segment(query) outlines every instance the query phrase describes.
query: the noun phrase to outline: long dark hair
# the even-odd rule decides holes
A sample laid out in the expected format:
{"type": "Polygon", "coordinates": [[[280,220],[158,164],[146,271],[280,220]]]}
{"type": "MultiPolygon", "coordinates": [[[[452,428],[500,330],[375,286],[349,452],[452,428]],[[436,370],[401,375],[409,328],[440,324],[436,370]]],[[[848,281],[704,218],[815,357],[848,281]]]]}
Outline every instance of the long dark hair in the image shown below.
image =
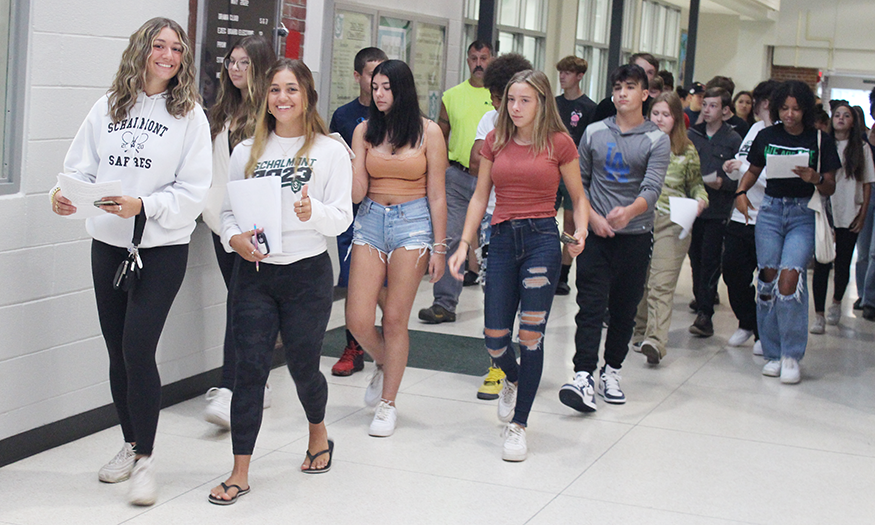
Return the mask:
{"type": "Polygon", "coordinates": [[[793,97],[803,112],[802,122],[804,129],[810,129],[814,127],[815,117],[815,99],[813,91],[808,85],[800,81],[793,80],[786,81],[778,85],[772,94],[770,101],[770,115],[773,123],[780,121],[779,112],[781,107],[785,102],[787,98],[793,97]]]}
{"type": "MultiPolygon", "coordinates": [[[[847,178],[852,178],[859,182],[863,180],[865,169],[865,162],[863,138],[864,128],[857,112],[846,101],[840,101],[833,109],[833,116],[838,109],[843,107],[848,109],[852,117],[852,124],[848,136],[848,142],[845,148],[842,163],[844,173],[847,178]]],[[[835,139],[835,129],[833,128],[831,134],[835,139]]]]}
{"type": "Polygon", "coordinates": [[[228,71],[225,67],[221,66],[220,83],[218,97],[209,114],[211,137],[213,141],[229,120],[237,119],[237,127],[229,134],[232,147],[254,134],[258,111],[267,92],[268,80],[265,72],[277,60],[272,45],[263,36],[251,35],[241,39],[230,48],[224,58],[228,60],[235,49],[243,49],[249,57],[250,65],[246,72],[247,78],[247,98],[245,103],[242,92],[231,81],[228,71]]]}
{"type": "Polygon", "coordinates": [[[372,79],[381,74],[388,78],[393,98],[393,104],[386,114],[377,109],[373,96],[371,101],[365,139],[369,143],[375,146],[387,142],[397,149],[407,145],[411,147],[416,147],[423,133],[422,113],[420,109],[414,80],[411,70],[405,62],[398,60],[388,60],[381,63],[374,69],[372,79]]]}

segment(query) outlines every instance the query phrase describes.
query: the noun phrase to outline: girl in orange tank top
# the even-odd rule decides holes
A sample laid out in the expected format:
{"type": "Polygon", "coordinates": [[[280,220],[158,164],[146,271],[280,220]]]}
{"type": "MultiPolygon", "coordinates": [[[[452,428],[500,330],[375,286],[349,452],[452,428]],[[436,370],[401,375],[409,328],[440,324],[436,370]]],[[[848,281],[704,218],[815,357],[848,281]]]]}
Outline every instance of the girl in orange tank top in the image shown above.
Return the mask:
{"type": "Polygon", "coordinates": [[[372,356],[376,366],[365,396],[365,403],[377,407],[368,434],[387,438],[394,432],[397,416],[395,400],[407,362],[409,347],[408,322],[414,298],[424,272],[428,270],[433,284],[444,274],[446,249],[446,208],[444,174],[447,167],[447,152],[441,131],[421,116],[412,73],[403,61],[389,60],[374,68],[372,84],[372,99],[368,120],[356,127],[352,146],[356,157],[353,164],[353,202],[361,202],[354,226],[346,317],[347,326],[364,350],[372,356]],[[375,312],[380,295],[383,314],[381,332],[375,329],[375,312]]]}

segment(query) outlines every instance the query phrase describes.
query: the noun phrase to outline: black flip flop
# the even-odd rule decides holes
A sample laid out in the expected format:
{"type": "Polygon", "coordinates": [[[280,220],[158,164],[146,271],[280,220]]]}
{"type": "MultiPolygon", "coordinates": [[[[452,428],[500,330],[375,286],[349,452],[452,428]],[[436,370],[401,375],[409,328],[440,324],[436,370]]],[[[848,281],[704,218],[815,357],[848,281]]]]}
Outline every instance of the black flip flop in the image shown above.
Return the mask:
{"type": "Polygon", "coordinates": [[[230,505],[235,503],[239,497],[249,493],[251,489],[249,488],[245,489],[241,489],[238,485],[234,484],[226,485],[223,481],[221,485],[226,494],[229,488],[236,488],[237,492],[231,499],[227,500],[213,496],[213,494],[209,494],[209,502],[218,505],[230,505]]]}
{"type": "Polygon", "coordinates": [[[329,454],[329,458],[328,462],[324,467],[316,469],[302,469],[302,472],[309,474],[318,474],[328,472],[331,468],[333,457],[334,442],[329,439],[328,442],[328,449],[322,451],[315,454],[311,454],[308,449],[306,452],[306,456],[309,460],[311,465],[319,457],[325,454],[329,454]]]}

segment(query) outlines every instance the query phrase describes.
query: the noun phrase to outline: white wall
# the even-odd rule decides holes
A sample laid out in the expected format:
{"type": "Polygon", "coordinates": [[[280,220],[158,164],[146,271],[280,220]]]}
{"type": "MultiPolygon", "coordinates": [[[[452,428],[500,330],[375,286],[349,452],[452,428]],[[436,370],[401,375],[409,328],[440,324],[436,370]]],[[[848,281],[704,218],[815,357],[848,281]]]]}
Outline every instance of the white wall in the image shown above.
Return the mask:
{"type": "Polygon", "coordinates": [[[767,48],[773,41],[775,22],[742,20],[738,15],[700,13],[694,79],[704,83],[716,75],[730,76],[736,84],[736,91],[752,90],[757,83],[768,78],[770,71],[767,48]]]}
{"type": "MultiPolygon", "coordinates": [[[[176,0],[69,2],[54,0],[31,0],[24,124],[24,165],[19,194],[0,197],[0,346],[0,439],[110,403],[106,351],[99,330],[90,274],[90,240],[81,221],[62,219],[52,213],[46,194],[54,185],[68,145],[92,105],[108,88],[129,35],[151,16],[167,16],[187,27],[188,3],[176,0]]],[[[159,368],[165,384],[220,366],[224,321],[224,286],[216,264],[208,231],[202,224],[194,234],[185,282],[172,309],[158,351],[159,368]]]]}
{"type": "Polygon", "coordinates": [[[816,67],[829,72],[858,72],[870,74],[875,73],[875,17],[875,2],[864,0],[834,0],[827,2],[815,0],[782,1],[778,29],[774,63],[781,65],[804,67],[816,67]]]}

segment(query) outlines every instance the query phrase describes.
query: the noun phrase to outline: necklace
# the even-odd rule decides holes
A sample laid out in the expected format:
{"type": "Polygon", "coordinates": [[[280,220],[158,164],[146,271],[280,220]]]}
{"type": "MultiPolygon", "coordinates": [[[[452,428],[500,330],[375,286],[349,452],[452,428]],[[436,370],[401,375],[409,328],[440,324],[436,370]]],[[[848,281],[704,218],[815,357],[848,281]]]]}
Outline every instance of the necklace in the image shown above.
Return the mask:
{"type": "Polygon", "coordinates": [[[291,149],[291,148],[295,146],[295,143],[290,144],[288,148],[283,148],[282,142],[279,140],[279,136],[277,136],[277,141],[280,148],[282,150],[283,158],[287,158],[288,154],[291,149]]]}

